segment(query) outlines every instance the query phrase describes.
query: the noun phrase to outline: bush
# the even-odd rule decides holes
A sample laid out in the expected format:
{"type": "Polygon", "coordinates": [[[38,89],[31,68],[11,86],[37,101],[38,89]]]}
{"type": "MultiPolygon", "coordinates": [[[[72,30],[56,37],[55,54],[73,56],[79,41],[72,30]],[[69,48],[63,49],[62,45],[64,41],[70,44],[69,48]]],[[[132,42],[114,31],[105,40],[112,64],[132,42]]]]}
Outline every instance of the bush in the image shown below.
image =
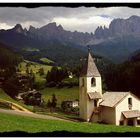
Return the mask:
{"type": "Polygon", "coordinates": [[[48,87],[54,87],[58,84],[57,83],[52,81],[48,83],[45,85],[48,87]]]}
{"type": "Polygon", "coordinates": [[[78,86],[79,84],[78,78],[74,77],[76,78],[67,78],[62,81],[62,85],[65,86],[69,87],[70,88],[74,86],[78,86]]]}

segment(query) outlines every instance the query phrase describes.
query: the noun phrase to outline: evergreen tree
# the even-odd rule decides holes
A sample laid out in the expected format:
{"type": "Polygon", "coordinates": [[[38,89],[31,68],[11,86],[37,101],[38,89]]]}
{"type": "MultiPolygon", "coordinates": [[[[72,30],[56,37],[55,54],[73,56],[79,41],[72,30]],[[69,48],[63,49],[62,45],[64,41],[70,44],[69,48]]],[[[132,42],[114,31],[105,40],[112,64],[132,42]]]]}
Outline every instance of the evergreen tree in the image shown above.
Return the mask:
{"type": "Polygon", "coordinates": [[[33,75],[33,71],[34,70],[30,69],[30,74],[33,75]]]}
{"type": "Polygon", "coordinates": [[[38,72],[39,72],[40,76],[41,76],[45,74],[44,69],[45,68],[40,68],[38,72]]]}
{"type": "Polygon", "coordinates": [[[54,109],[55,108],[57,104],[57,100],[55,94],[52,95],[51,105],[54,109]]]}
{"type": "Polygon", "coordinates": [[[48,108],[52,107],[51,106],[51,102],[52,101],[48,100],[47,105],[48,108]]]}
{"type": "Polygon", "coordinates": [[[29,74],[29,69],[30,68],[26,67],[26,74],[29,74]]]}
{"type": "Polygon", "coordinates": [[[46,76],[46,80],[48,84],[51,80],[51,75],[49,70],[46,76]]]}
{"type": "Polygon", "coordinates": [[[50,72],[49,70],[46,77],[46,81],[48,85],[49,83],[49,86],[55,86],[61,82],[64,78],[68,77],[68,74],[66,69],[59,69],[55,66],[53,67],[52,68],[50,72]]]}

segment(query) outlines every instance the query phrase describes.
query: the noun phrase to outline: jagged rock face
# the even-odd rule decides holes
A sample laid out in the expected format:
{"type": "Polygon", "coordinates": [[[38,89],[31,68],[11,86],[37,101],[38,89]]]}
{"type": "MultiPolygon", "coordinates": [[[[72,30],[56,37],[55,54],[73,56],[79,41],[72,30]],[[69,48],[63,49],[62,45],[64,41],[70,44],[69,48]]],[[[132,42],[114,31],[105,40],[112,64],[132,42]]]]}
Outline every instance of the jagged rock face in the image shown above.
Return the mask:
{"type": "Polygon", "coordinates": [[[55,40],[70,42],[79,44],[84,45],[92,39],[93,39],[93,34],[86,33],[76,32],[78,31],[73,32],[64,30],[62,26],[60,25],[57,26],[55,22],[51,23],[50,23],[40,28],[36,29],[35,27],[31,26],[30,27],[28,33],[31,37],[37,37],[39,40],[39,38],[45,40],[55,40]]]}
{"type": "Polygon", "coordinates": [[[95,31],[95,36],[100,39],[100,38],[104,38],[109,36],[110,34],[109,33],[109,29],[104,26],[104,29],[102,26],[98,26],[98,27],[95,31]]]}
{"type": "Polygon", "coordinates": [[[56,26],[58,25],[54,22],[52,23],[50,23],[40,28],[36,28],[32,26],[29,27],[29,30],[25,29],[22,28],[21,24],[16,24],[14,28],[6,30],[0,30],[1,34],[2,32],[6,32],[8,35],[8,32],[14,33],[21,34],[33,39],[45,42],[48,41],[59,41],[65,43],[70,43],[75,44],[84,45],[88,42],[93,39],[94,35],[89,33],[84,33],[75,31],[75,32],[68,31],[64,30],[62,26],[60,25],[56,26]]]}
{"type": "Polygon", "coordinates": [[[14,28],[12,29],[6,30],[8,31],[17,33],[27,35],[27,31],[28,32],[26,28],[23,29],[21,24],[16,24],[14,28]]]}
{"type": "Polygon", "coordinates": [[[95,36],[98,38],[106,38],[110,36],[110,37],[124,35],[136,34],[140,34],[140,17],[138,16],[131,16],[130,18],[126,19],[114,19],[110,24],[109,28],[98,27],[95,32],[95,36]]]}
{"type": "MultiPolygon", "coordinates": [[[[19,33],[25,35],[30,38],[31,38],[45,42],[49,40],[54,41],[59,41],[67,44],[72,43],[81,45],[85,46],[92,43],[92,44],[96,44],[102,42],[106,39],[113,38],[120,36],[131,35],[131,34],[138,35],[140,36],[140,17],[138,16],[131,16],[130,18],[126,19],[115,19],[110,23],[109,28],[104,27],[100,26],[95,30],[95,34],[85,33],[74,31],[75,32],[67,31],[60,25],[58,25],[54,22],[48,24],[40,28],[36,28],[32,26],[30,26],[29,30],[25,29],[24,30],[20,24],[18,24],[12,29],[8,30],[6,32],[11,31],[15,33],[19,33]]],[[[0,32],[5,32],[5,30],[0,30],[0,32]]]]}
{"type": "Polygon", "coordinates": [[[16,24],[14,28],[12,30],[18,33],[22,33],[24,31],[21,25],[20,24],[16,24]]]}
{"type": "Polygon", "coordinates": [[[30,33],[35,33],[36,32],[36,28],[30,25],[29,30],[30,33]]]}

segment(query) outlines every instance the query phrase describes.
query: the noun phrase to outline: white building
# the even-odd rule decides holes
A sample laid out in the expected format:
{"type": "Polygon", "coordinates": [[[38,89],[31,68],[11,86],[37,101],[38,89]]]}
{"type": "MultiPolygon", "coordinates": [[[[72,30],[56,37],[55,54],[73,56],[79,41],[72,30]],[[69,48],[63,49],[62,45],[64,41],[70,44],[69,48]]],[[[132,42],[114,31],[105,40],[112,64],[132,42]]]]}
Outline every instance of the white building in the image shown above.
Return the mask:
{"type": "Polygon", "coordinates": [[[90,53],[91,52],[89,52],[87,61],[83,67],[79,80],[79,100],[80,114],[80,118],[86,121],[97,122],[102,122],[110,124],[121,125],[132,125],[136,126],[138,122],[140,115],[140,101],[136,96],[129,92],[107,92],[103,94],[102,93],[102,85],[101,76],[98,70],[90,53]]]}

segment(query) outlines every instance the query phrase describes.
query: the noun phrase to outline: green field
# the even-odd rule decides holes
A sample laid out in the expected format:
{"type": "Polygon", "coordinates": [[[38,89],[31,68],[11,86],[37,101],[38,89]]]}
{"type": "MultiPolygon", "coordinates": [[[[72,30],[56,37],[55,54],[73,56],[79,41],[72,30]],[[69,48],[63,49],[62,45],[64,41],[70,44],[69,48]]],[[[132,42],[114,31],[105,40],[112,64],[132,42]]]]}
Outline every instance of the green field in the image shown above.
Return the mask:
{"type": "Polygon", "coordinates": [[[35,74],[35,78],[36,82],[43,83],[45,82],[45,77],[48,71],[51,70],[52,66],[45,65],[34,62],[29,61],[25,60],[19,64],[18,67],[21,72],[21,73],[25,74],[26,72],[26,68],[27,70],[26,66],[28,62],[30,64],[28,68],[29,68],[29,72],[32,68],[33,73],[35,74]],[[44,69],[44,73],[46,73],[42,76],[40,76],[38,72],[40,68],[43,68],[44,69]]]}
{"type": "Polygon", "coordinates": [[[53,67],[51,66],[45,65],[34,62],[29,61],[25,60],[18,65],[20,66],[18,66],[22,73],[26,73],[26,64],[29,63],[30,64],[29,69],[29,70],[32,69],[33,71],[33,73],[37,73],[40,68],[43,68],[46,75],[48,71],[49,70],[53,67]]]}
{"type": "Polygon", "coordinates": [[[35,48],[31,48],[30,47],[23,49],[24,51],[33,52],[39,52],[40,50],[35,48]]]}
{"type": "Polygon", "coordinates": [[[41,58],[40,60],[43,62],[49,63],[53,63],[55,62],[47,58],[41,58]]]}
{"type": "Polygon", "coordinates": [[[54,95],[55,93],[57,100],[57,105],[60,106],[62,101],[67,100],[74,100],[79,99],[79,87],[68,88],[66,87],[64,88],[45,88],[45,89],[41,91],[42,95],[42,97],[47,103],[48,99],[51,99],[53,93],[54,95]]]}
{"type": "Polygon", "coordinates": [[[106,125],[94,123],[76,122],[68,122],[53,120],[49,120],[33,118],[29,117],[14,115],[4,113],[0,113],[0,122],[1,126],[0,128],[0,132],[18,131],[35,132],[44,132],[63,131],[75,132],[92,133],[99,133],[118,132],[140,132],[140,128],[128,126],[124,126],[106,125]]]}

